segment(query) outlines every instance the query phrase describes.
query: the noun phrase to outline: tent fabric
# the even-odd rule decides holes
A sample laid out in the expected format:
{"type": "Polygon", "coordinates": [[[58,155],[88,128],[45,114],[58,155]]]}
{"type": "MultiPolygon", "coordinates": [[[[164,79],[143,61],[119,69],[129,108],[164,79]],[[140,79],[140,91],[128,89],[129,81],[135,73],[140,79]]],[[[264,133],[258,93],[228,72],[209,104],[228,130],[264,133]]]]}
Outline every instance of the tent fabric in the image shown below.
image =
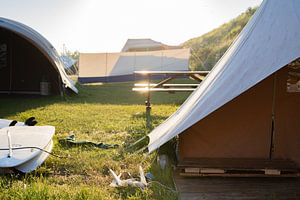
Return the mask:
{"type": "Polygon", "coordinates": [[[62,54],[61,59],[64,64],[65,69],[69,69],[70,68],[77,63],[76,62],[73,58],[72,58],[68,56],[64,55],[63,56],[62,54]]]}
{"type": "Polygon", "coordinates": [[[134,71],[149,70],[161,71],[172,70],[179,70],[183,71],[189,69],[189,63],[190,49],[174,49],[172,50],[153,51],[135,52],[107,53],[80,53],[79,62],[79,82],[93,82],[98,80],[103,81],[107,80],[109,81],[115,79],[120,81],[124,81],[135,80],[134,71]]]}
{"type": "Polygon", "coordinates": [[[70,57],[66,55],[63,55],[60,57],[64,65],[65,73],[66,71],[67,75],[73,75],[77,74],[78,69],[77,69],[76,65],[77,61],[70,57]]]}
{"type": "MultiPolygon", "coordinates": [[[[211,114],[185,130],[183,134],[180,134],[178,142],[179,162],[184,162],[184,160],[191,158],[236,158],[240,159],[247,158],[274,160],[274,159],[287,160],[293,161],[300,166],[300,120],[298,116],[300,112],[300,75],[300,63],[292,66],[288,65],[282,68],[215,111],[211,114]]],[[[294,60],[291,64],[296,64],[294,60]]],[[[295,60],[300,62],[300,59],[295,60]]]]}
{"type": "Polygon", "coordinates": [[[183,47],[177,46],[172,46],[166,45],[160,42],[155,41],[151,39],[128,39],[125,44],[121,51],[124,52],[137,51],[162,50],[175,49],[179,49],[183,47]]]}
{"type": "Polygon", "coordinates": [[[19,36],[29,42],[39,50],[48,60],[57,71],[65,88],[70,88],[73,92],[78,93],[78,91],[74,84],[72,80],[70,80],[64,70],[64,65],[59,55],[55,49],[50,43],[49,41],[36,31],[29,27],[21,23],[8,19],[4,18],[0,18],[0,28],[7,30],[19,36]]]}
{"type": "Polygon", "coordinates": [[[205,79],[178,110],[163,123],[156,128],[148,135],[150,139],[148,146],[149,153],[153,151],[194,124],[203,119],[219,108],[244,92],[300,56],[300,0],[264,0],[259,8],[251,19],[224,55],[205,79]]]}

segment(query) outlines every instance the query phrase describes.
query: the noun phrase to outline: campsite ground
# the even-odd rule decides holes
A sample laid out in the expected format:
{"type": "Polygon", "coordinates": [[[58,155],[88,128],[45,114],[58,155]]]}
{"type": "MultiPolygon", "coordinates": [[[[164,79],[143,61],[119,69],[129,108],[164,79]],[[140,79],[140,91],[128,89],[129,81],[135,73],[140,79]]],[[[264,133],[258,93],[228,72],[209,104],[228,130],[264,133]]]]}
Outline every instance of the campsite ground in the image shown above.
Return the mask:
{"type": "Polygon", "coordinates": [[[54,153],[69,158],[59,158],[50,156],[42,166],[34,172],[26,175],[0,175],[0,199],[177,199],[177,193],[154,182],[144,191],[133,188],[117,189],[109,187],[112,179],[108,171],[109,167],[117,172],[128,171],[134,176],[138,176],[138,166],[142,165],[146,172],[152,172],[156,180],[169,187],[174,188],[171,176],[171,168],[162,172],[155,162],[155,154],[147,155],[133,151],[128,151],[128,146],[143,136],[173,113],[189,94],[185,93],[172,94],[162,93],[157,93],[152,96],[153,106],[152,110],[151,127],[147,127],[146,122],[144,102],[146,98],[142,95],[131,91],[133,83],[113,84],[79,86],[80,94],[69,96],[64,99],[60,97],[36,97],[4,96],[0,98],[0,118],[13,119],[22,121],[34,115],[41,125],[54,125],[56,129],[54,153]],[[113,144],[118,144],[119,148],[106,150],[93,147],[72,147],[59,143],[58,140],[74,133],[78,140],[88,140],[113,144]]]}

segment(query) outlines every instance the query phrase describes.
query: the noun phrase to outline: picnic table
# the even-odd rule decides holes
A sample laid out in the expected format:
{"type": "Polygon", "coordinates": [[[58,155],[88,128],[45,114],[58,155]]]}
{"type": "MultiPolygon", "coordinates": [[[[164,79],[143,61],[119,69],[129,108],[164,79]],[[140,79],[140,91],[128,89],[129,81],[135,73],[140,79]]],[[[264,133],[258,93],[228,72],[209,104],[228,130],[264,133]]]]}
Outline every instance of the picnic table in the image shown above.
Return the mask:
{"type": "Polygon", "coordinates": [[[146,76],[147,80],[148,80],[147,83],[138,83],[134,84],[134,88],[132,88],[133,91],[142,92],[146,92],[147,94],[147,99],[145,102],[146,107],[146,111],[149,111],[151,109],[150,96],[150,92],[167,92],[171,93],[178,92],[190,92],[194,91],[209,72],[210,71],[135,71],[134,73],[140,76],[146,76]],[[199,83],[192,84],[181,83],[172,84],[167,82],[169,82],[177,78],[181,78],[184,77],[190,78],[197,81],[199,83]],[[162,80],[157,83],[151,83],[151,78],[154,76],[160,76],[162,80]]]}

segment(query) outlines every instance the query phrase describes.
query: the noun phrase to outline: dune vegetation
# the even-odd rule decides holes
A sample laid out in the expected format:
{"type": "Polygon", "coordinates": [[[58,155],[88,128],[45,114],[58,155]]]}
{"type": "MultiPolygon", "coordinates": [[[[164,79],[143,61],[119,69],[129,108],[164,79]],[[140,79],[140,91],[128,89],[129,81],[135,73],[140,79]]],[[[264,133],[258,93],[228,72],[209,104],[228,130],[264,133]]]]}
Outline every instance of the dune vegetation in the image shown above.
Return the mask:
{"type": "Polygon", "coordinates": [[[199,37],[193,38],[181,44],[185,47],[191,48],[190,67],[194,70],[211,70],[211,69],[223,55],[231,44],[247,23],[256,10],[256,8],[249,8],[248,10],[229,22],[224,24],[221,26],[199,37]]]}

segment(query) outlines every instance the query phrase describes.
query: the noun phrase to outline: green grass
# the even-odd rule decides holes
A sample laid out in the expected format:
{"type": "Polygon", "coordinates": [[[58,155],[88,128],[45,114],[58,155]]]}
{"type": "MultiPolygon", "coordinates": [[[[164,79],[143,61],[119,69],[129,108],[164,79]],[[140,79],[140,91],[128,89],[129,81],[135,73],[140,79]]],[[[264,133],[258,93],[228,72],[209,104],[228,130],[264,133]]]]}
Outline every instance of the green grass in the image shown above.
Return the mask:
{"type": "Polygon", "coordinates": [[[155,153],[150,155],[127,151],[127,147],[138,139],[144,136],[171,115],[187,97],[189,93],[168,94],[164,93],[156,93],[152,95],[151,128],[147,127],[144,107],[145,96],[131,91],[133,83],[112,84],[79,86],[80,91],[79,95],[72,95],[64,98],[57,96],[48,97],[8,96],[0,96],[0,118],[12,119],[23,121],[29,117],[35,116],[41,125],[54,125],[56,129],[54,153],[63,156],[68,156],[67,160],[50,156],[42,166],[32,173],[24,175],[0,175],[0,199],[177,199],[177,194],[168,189],[161,186],[157,183],[153,183],[144,191],[134,188],[114,188],[108,187],[112,179],[108,170],[110,168],[117,172],[129,172],[134,176],[138,176],[138,166],[142,165],[146,172],[151,171],[154,175],[156,180],[169,187],[173,188],[171,166],[165,171],[160,170],[155,161],[155,153]],[[74,133],[77,139],[115,144],[119,144],[120,148],[104,150],[91,147],[69,147],[59,143],[58,140],[74,133]]]}

